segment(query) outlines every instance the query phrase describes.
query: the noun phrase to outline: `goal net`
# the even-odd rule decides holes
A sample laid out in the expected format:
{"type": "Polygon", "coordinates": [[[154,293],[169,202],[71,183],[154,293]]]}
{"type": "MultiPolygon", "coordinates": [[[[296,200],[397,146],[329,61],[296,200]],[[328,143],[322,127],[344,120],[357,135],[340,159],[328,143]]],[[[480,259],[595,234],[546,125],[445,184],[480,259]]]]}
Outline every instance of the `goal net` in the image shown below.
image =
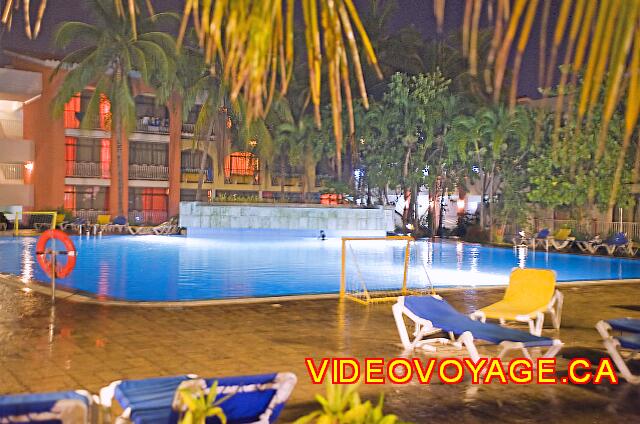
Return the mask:
{"type": "Polygon", "coordinates": [[[21,212],[15,212],[14,227],[14,236],[18,236],[23,235],[23,236],[34,235],[40,232],[50,229],[55,229],[58,215],[56,211],[23,211],[21,212]]]}
{"type": "Polygon", "coordinates": [[[341,286],[340,295],[362,304],[395,301],[398,296],[405,295],[417,295],[428,294],[433,292],[426,270],[421,264],[421,260],[416,253],[416,246],[413,238],[409,236],[392,236],[388,237],[348,237],[342,238],[342,255],[341,286]]]}

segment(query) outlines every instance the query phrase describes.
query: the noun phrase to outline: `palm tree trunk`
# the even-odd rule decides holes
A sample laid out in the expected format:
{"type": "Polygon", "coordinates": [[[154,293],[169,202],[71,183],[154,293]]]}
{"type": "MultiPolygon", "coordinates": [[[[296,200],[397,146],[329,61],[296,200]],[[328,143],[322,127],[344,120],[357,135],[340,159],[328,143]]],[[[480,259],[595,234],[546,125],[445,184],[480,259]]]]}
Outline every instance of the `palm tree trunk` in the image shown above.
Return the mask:
{"type": "Polygon", "coordinates": [[[284,156],[281,151],[280,158],[280,192],[281,190],[280,202],[284,202],[284,189],[285,169],[285,163],[284,156]]]}
{"type": "Polygon", "coordinates": [[[203,141],[203,147],[199,170],[198,183],[196,193],[196,201],[201,202],[202,189],[204,181],[204,173],[206,165],[206,161],[208,154],[210,143],[210,137],[213,131],[214,126],[216,118],[215,116],[210,118],[209,123],[207,127],[208,130],[206,134],[200,136],[203,141]]]}
{"type": "Polygon", "coordinates": [[[124,184],[123,177],[124,179],[123,166],[123,146],[121,122],[120,116],[116,113],[113,118],[116,143],[117,178],[117,188],[118,192],[117,203],[117,210],[118,216],[124,216],[123,200],[124,194],[124,184]]]}

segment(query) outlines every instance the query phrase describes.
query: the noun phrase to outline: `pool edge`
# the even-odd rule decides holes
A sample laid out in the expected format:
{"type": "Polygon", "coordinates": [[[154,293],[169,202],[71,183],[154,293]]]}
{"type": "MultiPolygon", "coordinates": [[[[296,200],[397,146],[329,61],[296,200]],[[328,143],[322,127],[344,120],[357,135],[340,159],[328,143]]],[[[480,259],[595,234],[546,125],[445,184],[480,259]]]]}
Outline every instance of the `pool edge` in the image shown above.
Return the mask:
{"type": "MultiPolygon", "coordinates": [[[[55,294],[55,299],[66,300],[77,303],[113,306],[163,308],[172,308],[206,306],[263,303],[278,303],[282,302],[327,299],[339,299],[339,293],[332,293],[259,297],[179,301],[133,301],[110,299],[101,299],[88,295],[82,291],[74,291],[58,287],[55,294]]],[[[51,296],[51,288],[46,284],[36,280],[32,280],[26,283],[13,274],[0,273],[0,281],[18,289],[27,288],[42,295],[51,296]]],[[[591,285],[618,284],[640,284],[640,279],[610,279],[608,280],[588,280],[559,282],[557,286],[567,287],[591,285]]],[[[484,286],[445,287],[438,289],[438,293],[456,292],[468,290],[481,291],[488,290],[505,289],[505,285],[482,285],[484,286]]]]}

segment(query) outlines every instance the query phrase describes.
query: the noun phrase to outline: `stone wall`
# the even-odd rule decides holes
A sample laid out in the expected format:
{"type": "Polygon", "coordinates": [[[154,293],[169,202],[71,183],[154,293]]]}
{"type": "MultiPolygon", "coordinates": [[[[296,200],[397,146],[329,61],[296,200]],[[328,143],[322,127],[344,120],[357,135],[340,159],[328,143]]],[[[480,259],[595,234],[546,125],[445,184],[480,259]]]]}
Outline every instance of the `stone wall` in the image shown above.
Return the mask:
{"type": "Polygon", "coordinates": [[[213,204],[193,202],[180,202],[180,225],[187,228],[187,234],[192,235],[204,234],[213,230],[238,229],[293,230],[297,232],[316,235],[320,230],[324,230],[328,236],[361,235],[384,236],[386,232],[393,230],[393,210],[380,208],[371,209],[340,207],[329,207],[310,205],[294,205],[228,204],[213,204]]]}

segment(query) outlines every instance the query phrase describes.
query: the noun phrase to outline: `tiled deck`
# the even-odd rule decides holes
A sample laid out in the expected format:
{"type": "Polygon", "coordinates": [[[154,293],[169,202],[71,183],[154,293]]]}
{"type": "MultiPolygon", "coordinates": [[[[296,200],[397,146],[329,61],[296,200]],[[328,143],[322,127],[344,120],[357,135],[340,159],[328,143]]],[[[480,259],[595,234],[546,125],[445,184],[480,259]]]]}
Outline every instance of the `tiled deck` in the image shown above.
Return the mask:
{"type": "MultiPolygon", "coordinates": [[[[288,422],[313,408],[313,394],[324,389],[310,384],[303,362],[304,357],[347,356],[361,358],[372,356],[390,358],[402,353],[389,304],[365,307],[349,302],[341,304],[336,300],[286,301],[279,304],[268,303],[177,308],[143,308],[84,304],[58,300],[54,310],[48,297],[37,293],[25,293],[5,284],[0,284],[0,393],[11,393],[85,388],[93,392],[116,379],[195,373],[205,376],[243,374],[291,370],[299,376],[299,383],[281,421],[288,422]]],[[[623,383],[618,386],[571,386],[502,385],[474,386],[465,383],[455,386],[436,384],[431,385],[385,386],[387,410],[415,423],[438,422],[474,423],[482,420],[488,422],[638,422],[640,418],[640,388],[623,383]]],[[[560,367],[569,358],[579,356],[598,358],[605,354],[594,326],[599,319],[625,316],[640,317],[640,284],[606,284],[564,288],[565,306],[560,338],[566,343],[559,360],[560,367]]],[[[467,311],[498,299],[502,290],[469,290],[443,293],[445,297],[461,310],[467,311]]],[[[382,387],[362,387],[365,397],[375,398],[382,387]]],[[[486,348],[488,354],[497,352],[486,348]]]]}

